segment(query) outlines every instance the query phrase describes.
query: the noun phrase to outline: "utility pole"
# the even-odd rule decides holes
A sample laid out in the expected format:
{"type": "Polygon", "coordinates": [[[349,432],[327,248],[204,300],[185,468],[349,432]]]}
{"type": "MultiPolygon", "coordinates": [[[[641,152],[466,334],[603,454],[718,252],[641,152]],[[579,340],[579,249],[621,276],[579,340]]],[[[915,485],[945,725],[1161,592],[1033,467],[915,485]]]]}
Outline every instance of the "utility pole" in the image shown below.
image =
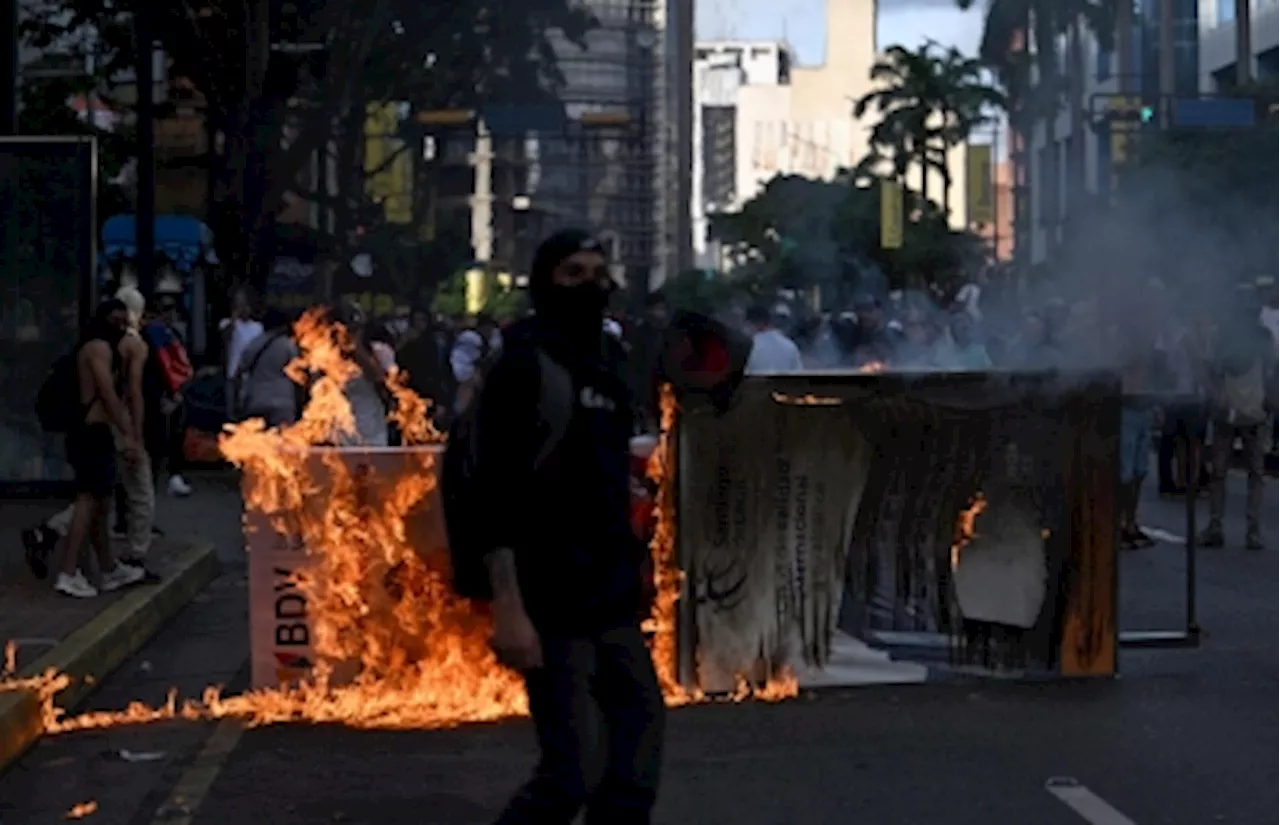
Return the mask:
{"type": "Polygon", "coordinates": [[[149,14],[134,13],[134,28],[137,57],[135,74],[137,94],[136,105],[136,208],[135,212],[136,270],[139,290],[145,295],[151,295],[155,287],[155,221],[156,217],[155,188],[155,142],[154,137],[155,115],[154,38],[149,14]]]}
{"type": "Polygon", "coordinates": [[[0,136],[17,135],[18,60],[20,45],[18,30],[18,0],[0,0],[0,30],[6,33],[0,37],[0,136]]]}

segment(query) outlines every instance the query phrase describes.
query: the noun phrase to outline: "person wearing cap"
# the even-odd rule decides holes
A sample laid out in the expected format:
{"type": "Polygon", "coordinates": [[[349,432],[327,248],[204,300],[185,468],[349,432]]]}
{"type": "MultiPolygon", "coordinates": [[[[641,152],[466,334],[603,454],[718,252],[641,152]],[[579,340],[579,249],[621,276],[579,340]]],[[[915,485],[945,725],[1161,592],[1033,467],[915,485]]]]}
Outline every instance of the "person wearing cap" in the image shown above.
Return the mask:
{"type": "Polygon", "coordinates": [[[745,369],[748,374],[797,372],[803,369],[802,358],[798,347],[794,341],[776,327],[777,311],[771,312],[768,306],[758,305],[748,308],[746,322],[752,336],[752,345],[745,369]]]}
{"type": "Polygon", "coordinates": [[[601,330],[613,284],[603,247],[584,231],[562,231],[545,240],[534,255],[529,288],[535,314],[507,328],[503,350],[480,391],[474,418],[479,434],[476,466],[501,517],[492,520],[485,559],[492,588],[492,647],[502,663],[523,673],[541,754],[534,776],[515,794],[497,821],[501,825],[569,825],[585,807],[587,823],[617,825],[648,823],[657,792],[665,710],[656,674],[638,621],[647,606],[644,579],[647,549],[632,530],[630,503],[630,442],[633,420],[621,344],[601,330]],[[544,410],[547,358],[572,381],[565,381],[565,430],[546,454],[544,410]],[[603,774],[593,788],[588,779],[600,762],[595,747],[607,740],[603,774]],[[603,721],[607,737],[597,736],[597,717],[603,721]]]}
{"type": "Polygon", "coordinates": [[[853,303],[853,308],[856,325],[853,331],[851,344],[852,366],[860,368],[872,363],[884,364],[892,360],[901,339],[901,334],[891,329],[882,305],[878,298],[867,292],[856,297],[853,303]]]}

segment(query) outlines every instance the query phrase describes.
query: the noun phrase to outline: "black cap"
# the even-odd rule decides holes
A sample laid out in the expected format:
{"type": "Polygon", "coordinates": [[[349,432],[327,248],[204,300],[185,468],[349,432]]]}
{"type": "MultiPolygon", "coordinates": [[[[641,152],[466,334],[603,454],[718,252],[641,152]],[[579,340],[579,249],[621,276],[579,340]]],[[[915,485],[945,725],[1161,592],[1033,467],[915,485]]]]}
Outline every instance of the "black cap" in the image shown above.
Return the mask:
{"type": "Polygon", "coordinates": [[[584,230],[574,229],[565,229],[552,234],[541,243],[535,253],[530,271],[529,290],[536,308],[540,296],[550,284],[552,274],[558,265],[566,259],[579,252],[589,251],[608,256],[607,252],[601,243],[592,235],[584,230]]]}

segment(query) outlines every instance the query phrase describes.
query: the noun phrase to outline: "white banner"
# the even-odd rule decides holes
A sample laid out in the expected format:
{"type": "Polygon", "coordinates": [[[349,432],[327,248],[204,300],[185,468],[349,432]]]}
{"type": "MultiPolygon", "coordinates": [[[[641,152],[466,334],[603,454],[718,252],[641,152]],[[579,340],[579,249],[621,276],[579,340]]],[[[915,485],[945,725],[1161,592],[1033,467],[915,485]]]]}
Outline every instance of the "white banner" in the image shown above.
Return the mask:
{"type": "MultiPolygon", "coordinates": [[[[312,641],[312,625],[306,598],[293,581],[294,574],[307,565],[308,554],[297,538],[275,530],[267,516],[253,509],[246,493],[244,528],[249,560],[249,610],[252,682],[254,687],[270,687],[307,678],[316,662],[312,641]]],[[[320,517],[328,497],[327,477],[321,455],[338,454],[361,486],[357,493],[378,501],[404,472],[421,472],[421,461],[410,460],[413,453],[426,449],[441,454],[443,446],[411,448],[326,448],[314,450],[307,464],[311,492],[304,517],[320,517]]],[[[405,527],[412,546],[424,554],[446,552],[447,546],[437,488],[420,507],[415,508],[405,527]]],[[[329,663],[335,666],[334,679],[339,682],[354,674],[341,663],[329,663]]],[[[252,486],[252,479],[246,479],[246,490],[252,486]]]]}
{"type": "Polygon", "coordinates": [[[827,662],[843,595],[847,549],[870,465],[871,446],[852,423],[833,409],[836,399],[792,398],[771,391],[769,382],[748,380],[731,410],[721,417],[695,411],[681,416],[679,540],[690,570],[690,593],[696,604],[698,683],[709,691],[731,690],[738,675],[759,678],[783,665],[820,668],[827,662]]]}

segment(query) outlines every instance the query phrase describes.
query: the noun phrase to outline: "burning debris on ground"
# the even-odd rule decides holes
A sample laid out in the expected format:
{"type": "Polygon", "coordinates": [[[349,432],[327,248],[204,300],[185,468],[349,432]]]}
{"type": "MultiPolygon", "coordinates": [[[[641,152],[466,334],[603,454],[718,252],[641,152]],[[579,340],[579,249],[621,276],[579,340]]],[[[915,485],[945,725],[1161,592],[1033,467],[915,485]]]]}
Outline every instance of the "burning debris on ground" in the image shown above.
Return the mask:
{"type": "MultiPolygon", "coordinates": [[[[361,475],[325,446],[340,442],[355,426],[343,387],[356,372],[346,331],[317,312],[304,315],[295,326],[301,356],[288,367],[290,378],[307,387],[309,400],[298,423],[267,429],[259,419],[229,426],[219,442],[224,456],[244,473],[245,509],[263,514],[278,532],[296,537],[306,549],[309,563],[290,580],[307,599],[311,642],[319,661],[307,679],[226,697],[219,686],[209,686],[198,699],[181,699],[174,691],[160,707],[134,703],[121,710],[67,715],[56,703],[58,693],[72,684],[69,676],[51,671],[29,679],[15,676],[16,646],[8,645],[0,691],[30,690],[41,700],[45,732],[60,733],[169,720],[243,719],[250,726],[289,723],[339,724],[370,729],[432,729],[527,715],[527,700],[520,675],[499,665],[489,646],[490,623],[485,611],[452,592],[446,553],[420,553],[405,523],[427,503],[436,483],[433,451],[409,451],[415,471],[401,473],[376,496],[364,495],[361,475]]],[[[651,542],[656,591],[651,617],[645,624],[666,704],[677,707],[708,699],[698,691],[682,686],[676,672],[676,610],[685,578],[675,558],[674,447],[669,437],[676,415],[676,397],[669,388],[662,396],[663,432],[647,470],[658,486],[655,532],[651,542]]],[[[437,444],[443,439],[426,414],[431,402],[414,394],[394,372],[387,387],[397,402],[393,417],[407,447],[437,444]]],[[[759,686],[742,677],[729,699],[781,700],[798,694],[798,682],[787,672],[759,686]]]]}

